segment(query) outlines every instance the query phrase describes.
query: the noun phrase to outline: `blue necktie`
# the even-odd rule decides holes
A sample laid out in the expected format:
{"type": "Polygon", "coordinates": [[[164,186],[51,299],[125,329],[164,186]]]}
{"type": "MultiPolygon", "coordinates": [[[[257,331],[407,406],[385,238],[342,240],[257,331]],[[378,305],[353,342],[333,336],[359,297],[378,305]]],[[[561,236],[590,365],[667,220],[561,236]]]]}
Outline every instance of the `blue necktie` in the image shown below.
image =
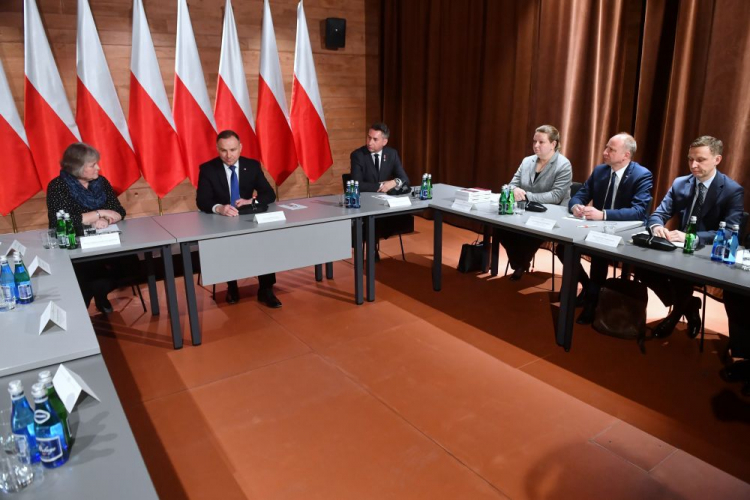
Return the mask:
{"type": "Polygon", "coordinates": [[[239,188],[238,177],[236,173],[236,166],[233,165],[229,167],[231,169],[230,192],[230,204],[235,207],[235,203],[240,197],[239,188]]]}
{"type": "Polygon", "coordinates": [[[610,209],[613,203],[614,189],[615,187],[616,173],[612,172],[609,185],[608,190],[606,194],[604,202],[603,209],[610,209]]]}

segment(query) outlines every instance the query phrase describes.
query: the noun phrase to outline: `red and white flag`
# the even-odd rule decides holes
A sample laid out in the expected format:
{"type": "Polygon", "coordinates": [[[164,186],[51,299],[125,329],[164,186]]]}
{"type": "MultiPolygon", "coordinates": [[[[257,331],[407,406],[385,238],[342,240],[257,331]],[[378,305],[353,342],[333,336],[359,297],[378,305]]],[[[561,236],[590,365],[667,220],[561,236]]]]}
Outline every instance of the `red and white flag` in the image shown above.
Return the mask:
{"type": "Polygon", "coordinates": [[[161,74],[148,24],[143,7],[142,0],[134,0],[131,58],[130,96],[128,122],[134,148],[145,179],[159,198],[163,197],[186,177],[184,161],[170,107],[161,74]]]}
{"type": "Polygon", "coordinates": [[[102,175],[109,181],[116,193],[122,193],[141,176],[134,152],[126,121],[114,86],[89,5],[88,0],[78,0],[77,37],[77,101],[76,118],[83,140],[97,149],[101,157],[99,163],[102,175]]]}
{"type": "Polygon", "coordinates": [[[260,150],[255,132],[255,127],[236,26],[230,0],[226,0],[225,14],[215,107],[214,112],[218,131],[232,129],[239,135],[243,146],[242,151],[243,156],[260,160],[260,150]]]}
{"type": "Polygon", "coordinates": [[[42,187],[45,191],[49,182],[59,175],[61,158],[64,151],[71,143],[80,142],[80,135],[76,124],[42,24],[35,0],[24,0],[25,102],[24,121],[29,144],[42,187]]]}
{"type": "Polygon", "coordinates": [[[294,142],[289,122],[289,115],[284,90],[272,18],[268,0],[264,0],[264,11],[262,25],[259,85],[258,90],[257,135],[261,150],[262,159],[265,167],[278,185],[282,184],[297,167],[297,159],[295,151],[294,142]]]}
{"type": "Polygon", "coordinates": [[[2,172],[4,181],[0,183],[0,215],[6,215],[40,191],[41,187],[28,144],[26,133],[19,115],[4,72],[2,62],[0,62],[0,149],[4,156],[2,172]]]}
{"type": "Polygon", "coordinates": [[[199,169],[200,164],[217,157],[216,142],[216,128],[189,14],[186,0],[178,0],[177,40],[175,70],[175,78],[173,114],[186,162],[187,174],[194,186],[197,186],[199,169]]]}
{"type": "Polygon", "coordinates": [[[294,66],[294,74],[291,103],[291,126],[295,143],[297,156],[300,164],[311,182],[317,181],[326,170],[332,166],[333,162],[315,68],[302,0],[297,7],[297,20],[296,43],[294,66]]]}

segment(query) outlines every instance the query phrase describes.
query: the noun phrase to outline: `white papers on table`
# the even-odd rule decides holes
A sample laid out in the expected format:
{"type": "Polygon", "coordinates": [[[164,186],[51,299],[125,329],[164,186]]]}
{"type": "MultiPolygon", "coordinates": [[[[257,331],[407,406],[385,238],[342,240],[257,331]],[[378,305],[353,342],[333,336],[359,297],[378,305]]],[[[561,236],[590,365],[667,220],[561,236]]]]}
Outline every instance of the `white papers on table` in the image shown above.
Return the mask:
{"type": "Polygon", "coordinates": [[[303,205],[295,203],[288,203],[290,204],[277,205],[280,207],[290,210],[298,210],[305,209],[308,207],[303,205]]]}
{"type": "Polygon", "coordinates": [[[117,225],[118,224],[110,224],[110,225],[106,227],[101,229],[97,229],[96,232],[98,234],[105,234],[110,233],[121,232],[121,231],[117,225]]]}

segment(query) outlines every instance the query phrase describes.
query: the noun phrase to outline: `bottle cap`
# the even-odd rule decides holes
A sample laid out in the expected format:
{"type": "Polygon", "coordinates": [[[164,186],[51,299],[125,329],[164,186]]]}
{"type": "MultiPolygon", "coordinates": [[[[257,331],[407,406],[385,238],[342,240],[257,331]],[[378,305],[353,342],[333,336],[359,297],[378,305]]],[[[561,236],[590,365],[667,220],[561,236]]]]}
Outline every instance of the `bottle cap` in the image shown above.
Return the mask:
{"type": "Polygon", "coordinates": [[[22,394],[24,391],[22,381],[17,379],[18,380],[13,380],[9,382],[8,387],[8,391],[12,396],[22,394]]]}
{"type": "Polygon", "coordinates": [[[35,399],[39,399],[43,398],[47,396],[45,386],[41,383],[36,383],[32,385],[31,390],[31,394],[35,399]]]}
{"type": "Polygon", "coordinates": [[[7,257],[4,255],[0,255],[0,263],[7,263],[7,257]]]}
{"type": "Polygon", "coordinates": [[[721,221],[719,224],[720,229],[721,228],[726,227],[726,223],[725,221],[721,221]]]}
{"type": "Polygon", "coordinates": [[[739,231],[739,226],[738,224],[734,224],[733,226],[732,224],[732,230],[735,231],[739,231]]]}
{"type": "Polygon", "coordinates": [[[13,258],[16,263],[20,262],[22,259],[22,258],[19,252],[15,251],[13,253],[13,258]]]}
{"type": "Polygon", "coordinates": [[[38,381],[41,383],[47,384],[47,382],[51,382],[52,378],[51,371],[47,370],[45,370],[38,373],[38,381]]]}
{"type": "Polygon", "coordinates": [[[691,216],[690,221],[692,223],[696,223],[697,221],[697,216],[691,216]]]}

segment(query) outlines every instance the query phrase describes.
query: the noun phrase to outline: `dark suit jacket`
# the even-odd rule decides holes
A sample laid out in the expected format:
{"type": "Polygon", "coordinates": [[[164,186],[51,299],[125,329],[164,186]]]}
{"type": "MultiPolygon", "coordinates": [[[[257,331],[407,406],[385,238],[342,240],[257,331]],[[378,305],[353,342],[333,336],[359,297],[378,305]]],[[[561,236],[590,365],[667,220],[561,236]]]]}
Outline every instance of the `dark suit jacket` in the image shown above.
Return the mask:
{"type": "MultiPolygon", "coordinates": [[[[734,224],[739,224],[743,211],[743,202],[744,190],[739,184],[717,170],[716,175],[710,186],[703,204],[698,225],[698,235],[702,243],[710,245],[721,221],[725,221],[729,229],[734,224]]],[[[648,225],[663,225],[674,216],[679,216],[679,230],[684,230],[695,193],[697,182],[694,176],[690,174],[676,179],[660,205],[648,220],[648,225]]]]}
{"type": "MultiPolygon", "coordinates": [[[[619,184],[615,198],[614,209],[606,209],[606,219],[612,221],[645,221],[652,201],[652,190],[653,184],[652,175],[650,171],[636,162],[631,161],[625,170],[619,184]]],[[[599,210],[603,207],[611,175],[611,167],[605,164],[595,167],[592,173],[575,196],[569,200],[569,210],[576,204],[586,205],[593,199],[593,206],[599,210]]]]}
{"type": "MultiPolygon", "coordinates": [[[[230,203],[230,192],[225,170],[221,159],[218,157],[200,166],[199,177],[196,198],[198,209],[211,214],[214,205],[219,204],[225,205],[230,203]]],[[[253,192],[257,190],[257,199],[260,203],[269,204],[275,201],[275,192],[266,179],[258,161],[240,156],[239,163],[239,184],[240,196],[245,199],[252,198],[253,192]]]]}
{"type": "Polygon", "coordinates": [[[395,178],[401,179],[404,184],[409,184],[409,179],[404,170],[398,154],[396,150],[387,146],[383,148],[381,156],[381,163],[379,172],[377,171],[371,154],[366,146],[359,148],[351,153],[351,174],[352,180],[359,182],[360,192],[377,192],[380,182],[391,180],[395,178]]]}

